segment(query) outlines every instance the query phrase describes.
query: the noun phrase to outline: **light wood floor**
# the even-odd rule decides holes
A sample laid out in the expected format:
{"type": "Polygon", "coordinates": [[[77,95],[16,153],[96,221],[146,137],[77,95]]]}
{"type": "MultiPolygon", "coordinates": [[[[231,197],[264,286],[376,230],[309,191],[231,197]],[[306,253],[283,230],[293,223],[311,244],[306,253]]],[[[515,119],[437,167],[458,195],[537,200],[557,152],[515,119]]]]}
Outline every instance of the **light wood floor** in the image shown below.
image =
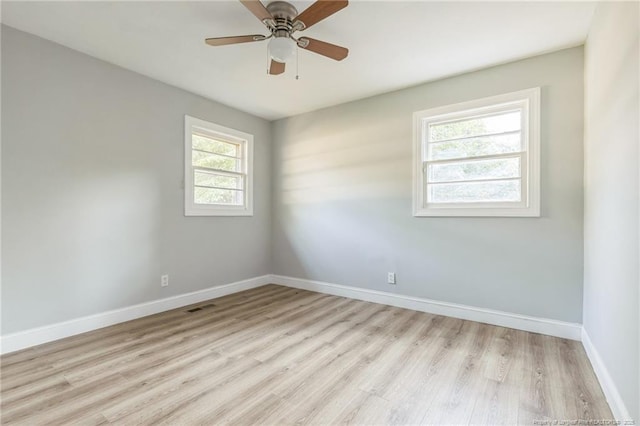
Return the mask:
{"type": "Polygon", "coordinates": [[[580,343],[552,337],[272,285],[125,323],[1,357],[2,424],[173,424],[353,424],[534,424],[534,420],[607,419],[613,418],[580,343]]]}

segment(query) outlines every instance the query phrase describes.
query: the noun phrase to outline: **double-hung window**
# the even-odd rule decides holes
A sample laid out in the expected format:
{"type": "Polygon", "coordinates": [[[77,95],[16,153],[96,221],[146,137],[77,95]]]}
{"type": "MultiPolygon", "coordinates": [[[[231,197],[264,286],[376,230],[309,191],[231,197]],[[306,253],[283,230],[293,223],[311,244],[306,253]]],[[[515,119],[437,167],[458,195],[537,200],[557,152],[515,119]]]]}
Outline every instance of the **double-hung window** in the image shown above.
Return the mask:
{"type": "Polygon", "coordinates": [[[525,216],[534,217],[540,215],[539,140],[539,87],[464,103],[421,111],[414,114],[414,216],[525,216]]]}
{"type": "Polygon", "coordinates": [[[252,166],[253,136],[249,134],[185,115],[185,216],[249,216],[253,214],[252,203],[252,166]]]}

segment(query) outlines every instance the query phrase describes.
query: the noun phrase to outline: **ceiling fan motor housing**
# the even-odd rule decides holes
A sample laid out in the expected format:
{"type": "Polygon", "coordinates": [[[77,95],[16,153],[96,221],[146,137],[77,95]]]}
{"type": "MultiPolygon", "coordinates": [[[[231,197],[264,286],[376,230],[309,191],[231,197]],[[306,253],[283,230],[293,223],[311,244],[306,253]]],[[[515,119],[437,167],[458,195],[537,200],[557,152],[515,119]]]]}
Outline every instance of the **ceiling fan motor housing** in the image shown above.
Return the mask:
{"type": "Polygon", "coordinates": [[[289,3],[284,1],[274,1],[267,4],[266,8],[273,17],[273,25],[271,29],[272,35],[277,38],[282,37],[290,37],[293,30],[293,21],[298,15],[297,9],[289,3]]]}

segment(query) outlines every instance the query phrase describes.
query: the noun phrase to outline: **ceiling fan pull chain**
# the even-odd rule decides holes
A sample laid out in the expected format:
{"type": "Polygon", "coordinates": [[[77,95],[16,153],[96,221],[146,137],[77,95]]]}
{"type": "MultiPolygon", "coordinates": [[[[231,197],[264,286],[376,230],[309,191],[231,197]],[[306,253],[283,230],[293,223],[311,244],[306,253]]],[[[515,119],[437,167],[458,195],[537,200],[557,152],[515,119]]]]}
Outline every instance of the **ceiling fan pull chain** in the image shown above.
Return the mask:
{"type": "Polygon", "coordinates": [[[298,61],[299,55],[299,49],[296,43],[296,75],[295,79],[298,80],[299,80],[299,59],[298,61]]]}

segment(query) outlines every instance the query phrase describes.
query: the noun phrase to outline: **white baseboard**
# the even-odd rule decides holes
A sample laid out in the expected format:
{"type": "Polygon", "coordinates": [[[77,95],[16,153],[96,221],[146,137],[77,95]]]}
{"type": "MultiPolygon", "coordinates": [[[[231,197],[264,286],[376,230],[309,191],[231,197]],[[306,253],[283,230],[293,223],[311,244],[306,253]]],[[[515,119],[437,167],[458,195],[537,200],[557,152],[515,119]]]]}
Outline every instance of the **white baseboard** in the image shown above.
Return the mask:
{"type": "Polygon", "coordinates": [[[580,324],[541,318],[482,308],[348,286],[278,275],[265,275],[246,280],[131,306],[6,335],[0,337],[0,354],[4,354],[131,320],[265,285],[270,283],[312,291],[441,315],[575,340],[581,340],[615,418],[621,421],[632,419],[605,365],[586,332],[580,324]]]}
{"type": "Polygon", "coordinates": [[[594,369],[594,371],[599,381],[613,415],[615,419],[622,422],[632,420],[631,416],[625,405],[623,400],[599,353],[593,344],[586,330],[582,328],[582,342],[588,357],[594,369]]]}
{"type": "Polygon", "coordinates": [[[207,300],[269,284],[271,279],[269,275],[257,277],[224,285],[130,306],[97,314],[5,335],[0,337],[0,354],[8,353],[56,340],[94,330],[116,324],[207,300]]]}
{"type": "Polygon", "coordinates": [[[272,283],[307,290],[393,306],[425,312],[511,328],[580,341],[582,328],[581,324],[560,321],[517,314],[475,307],[420,298],[373,290],[309,280],[277,275],[272,275],[272,283]]]}
{"type": "Polygon", "coordinates": [[[10,334],[0,337],[0,353],[7,353],[142,317],[192,304],[271,283],[377,303],[441,315],[533,332],[575,340],[581,340],[582,328],[580,324],[564,322],[463,305],[366,289],[277,275],[266,275],[246,280],[136,305],[10,334]]]}

